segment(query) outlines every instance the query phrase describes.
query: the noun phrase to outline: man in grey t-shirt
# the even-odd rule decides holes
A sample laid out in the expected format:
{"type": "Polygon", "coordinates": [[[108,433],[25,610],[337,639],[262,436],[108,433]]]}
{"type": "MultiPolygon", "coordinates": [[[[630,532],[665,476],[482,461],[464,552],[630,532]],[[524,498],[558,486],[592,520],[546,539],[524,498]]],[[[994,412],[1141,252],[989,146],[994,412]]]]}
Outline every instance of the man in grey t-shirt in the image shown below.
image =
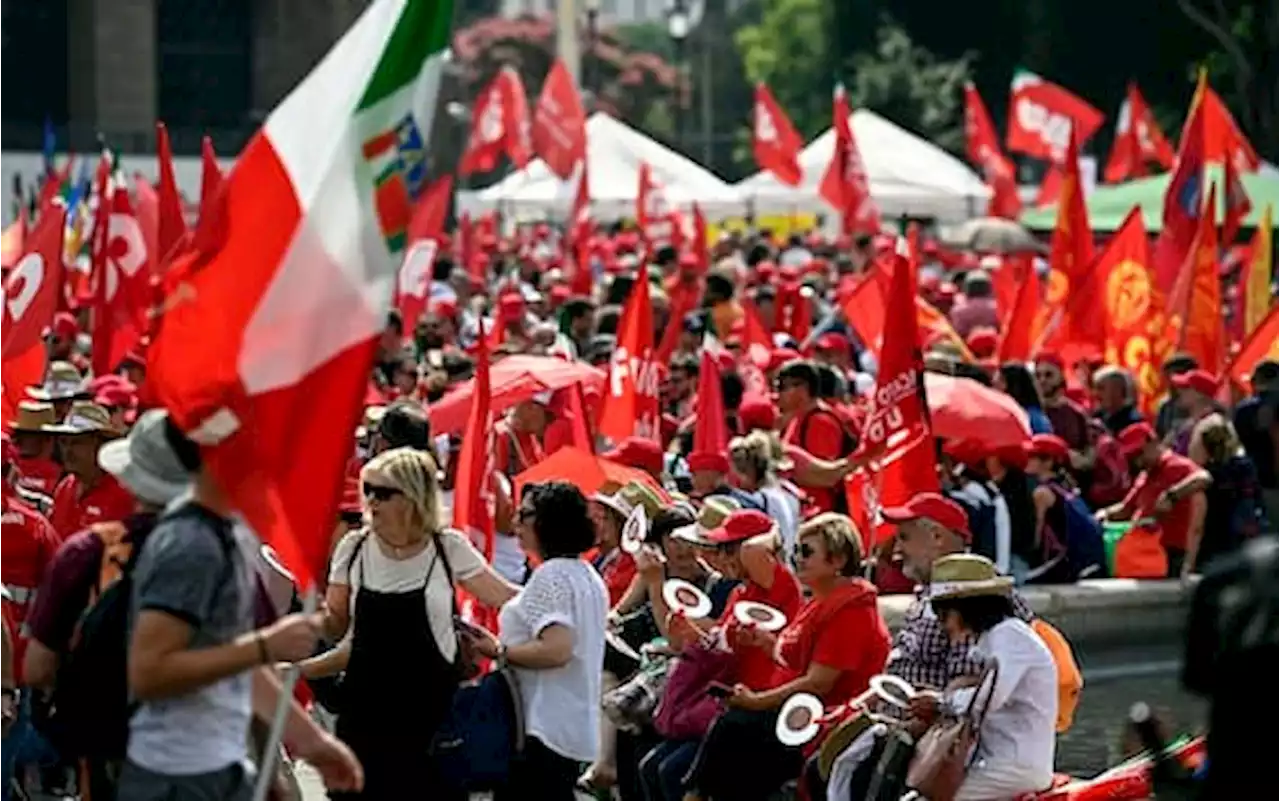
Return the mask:
{"type": "MultiPolygon", "coordinates": [[[[130,721],[127,760],[120,779],[119,798],[183,800],[248,799],[253,772],[248,768],[247,731],[251,715],[269,718],[280,687],[269,665],[310,656],[321,624],[319,615],[288,615],[265,629],[253,630],[251,561],[244,556],[255,545],[240,540],[232,520],[229,502],[201,464],[198,448],[166,419],[163,438],[194,477],[191,497],[176,502],[146,539],[133,572],[131,631],[128,658],[129,691],[139,706],[130,721]]],[[[331,789],[359,789],[363,778],[352,752],[314,725],[296,704],[292,704],[284,740],[297,755],[316,766],[331,789]]]]}

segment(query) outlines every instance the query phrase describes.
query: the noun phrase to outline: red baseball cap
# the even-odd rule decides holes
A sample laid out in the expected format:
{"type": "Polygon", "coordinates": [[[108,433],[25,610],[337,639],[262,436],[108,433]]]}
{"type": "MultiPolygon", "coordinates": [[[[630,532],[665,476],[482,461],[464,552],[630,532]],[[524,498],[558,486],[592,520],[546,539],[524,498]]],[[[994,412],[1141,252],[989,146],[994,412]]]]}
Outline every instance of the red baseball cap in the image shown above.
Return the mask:
{"type": "Polygon", "coordinates": [[[778,369],[784,365],[791,361],[798,360],[802,358],[801,354],[793,348],[775,348],[771,351],[767,369],[771,371],[778,369]]]}
{"type": "Polygon", "coordinates": [[[604,454],[603,457],[629,467],[644,470],[653,474],[660,474],[663,469],[663,452],[657,443],[650,439],[632,436],[625,439],[614,449],[604,454]]]}
{"type": "Polygon", "coordinates": [[[687,457],[688,468],[693,472],[702,471],[712,471],[726,474],[731,470],[728,458],[725,454],[701,451],[695,451],[687,457]]]}
{"type": "Polygon", "coordinates": [[[1172,377],[1171,384],[1178,389],[1188,389],[1211,397],[1217,393],[1218,381],[1207,371],[1200,369],[1194,369],[1172,377]]]}
{"type": "Polygon", "coordinates": [[[1065,440],[1054,434],[1036,434],[1023,446],[1028,456],[1034,456],[1046,458],[1065,463],[1069,460],[1069,447],[1065,440]]]}
{"type": "Polygon", "coordinates": [[[748,431],[756,429],[771,430],[776,426],[778,412],[774,404],[767,399],[758,396],[744,399],[739,407],[739,416],[743,429],[748,431]]]}
{"type": "Polygon", "coordinates": [[[741,542],[756,536],[769,533],[774,529],[774,522],[769,516],[760,511],[751,509],[733,511],[718,528],[710,530],[705,537],[707,542],[717,545],[725,545],[741,542]]]}
{"type": "Polygon", "coordinates": [[[1132,424],[1120,431],[1116,438],[1118,444],[1121,451],[1126,458],[1131,457],[1139,451],[1149,442],[1156,440],[1156,434],[1151,425],[1144,421],[1132,424]]]}
{"type": "Polygon", "coordinates": [[[818,337],[814,344],[815,349],[820,350],[827,350],[845,352],[847,353],[850,349],[851,343],[847,337],[837,332],[828,332],[818,337]]]}
{"type": "Polygon", "coordinates": [[[967,541],[973,539],[969,527],[968,515],[959,504],[937,493],[920,493],[913,496],[906,504],[896,507],[889,507],[882,510],[882,516],[886,521],[900,523],[918,519],[929,519],[958,534],[967,541]]]}
{"type": "Polygon", "coordinates": [[[984,358],[993,355],[999,343],[999,335],[995,329],[987,327],[977,327],[971,331],[966,341],[967,346],[978,358],[984,358]]]}
{"type": "Polygon", "coordinates": [[[65,340],[74,340],[77,336],[79,332],[79,326],[75,317],[70,312],[62,311],[55,314],[51,322],[49,330],[51,334],[65,340]]]}
{"type": "Polygon", "coordinates": [[[1053,366],[1060,372],[1065,373],[1065,363],[1062,357],[1056,352],[1045,352],[1038,355],[1036,362],[1038,364],[1045,364],[1053,366]]]}

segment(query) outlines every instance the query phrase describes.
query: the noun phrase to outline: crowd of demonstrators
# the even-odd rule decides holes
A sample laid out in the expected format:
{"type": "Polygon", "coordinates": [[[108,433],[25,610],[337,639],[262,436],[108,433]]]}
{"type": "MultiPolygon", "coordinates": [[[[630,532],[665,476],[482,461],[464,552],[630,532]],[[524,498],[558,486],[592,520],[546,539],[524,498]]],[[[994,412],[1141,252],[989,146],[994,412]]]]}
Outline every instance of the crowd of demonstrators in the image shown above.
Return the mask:
{"type": "MultiPolygon", "coordinates": [[[[761,799],[802,775],[816,792],[826,780],[811,762],[817,745],[783,746],[772,730],[783,702],[807,692],[838,713],[832,735],[859,713],[842,707],[882,672],[934,692],[913,711],[916,724],[969,701],[973,677],[999,662],[984,739],[986,772],[966,786],[971,798],[1041,789],[1053,764],[1053,728],[1075,704],[1070,653],[1057,651],[1015,586],[1106,575],[1102,522],[1154,532],[1175,578],[1225,563],[1276,531],[1277,363],[1258,364],[1249,397],[1226,406],[1217,381],[1181,354],[1164,365],[1171,392],[1150,420],[1140,412],[1133,375],[1118,366],[1039,353],[1033,364],[992,362],[1001,323],[988,266],[967,257],[949,272],[926,242],[919,287],[977,358],[966,362],[952,337],[925,340],[924,365],[1005,392],[1030,421],[1025,443],[933,439],[937,473],[864,522],[844,482],[862,463],[858,448],[881,343],[862,342],[840,303],[892,241],[794,236],[775,246],[767,232],[725,235],[711,246],[712,268],[669,246],[647,252],[637,234],[619,230],[589,242],[592,292],[574,295],[571,268],[532,247],[553,232],[535,225],[475,244],[488,283],[443,251],[434,264],[428,304],[417,321],[389,313],[353,441],[317,613],[297,614],[297,599],[201,465],[198,452],[162,411],[142,408],[145,353],[130,353],[110,376],[89,374],[80,320],[60,314],[48,331],[49,369],[6,422],[4,462],[4,620],[13,672],[5,675],[5,786],[60,788],[72,770],[95,797],[238,797],[252,781],[250,719],[267,717],[281,694],[280,663],[298,663],[310,691],[290,706],[285,742],[290,755],[316,763],[334,794],[380,799],[425,786],[449,798],[432,745],[475,661],[489,660],[516,677],[528,739],[498,797],[520,797],[532,785],[563,799],[581,787],[630,799],[761,799]],[[493,434],[493,560],[486,561],[472,532],[452,529],[462,440],[458,431],[432,431],[430,406],[474,377],[476,338],[490,336],[495,362],[517,353],[586,362],[608,371],[619,349],[623,308],[648,257],[655,346],[669,338],[670,359],[658,366],[659,430],[608,442],[592,433],[607,389],[587,383],[526,396],[499,411],[493,434]],[[631,471],[624,482],[567,475],[526,483],[520,476],[573,444],[631,471]],[[119,675],[110,725],[86,732],[79,683],[85,675],[119,675]],[[700,434],[700,379],[718,379],[727,439],[711,446],[700,434]],[[901,626],[891,638],[876,604],[882,593],[915,592],[901,626]],[[678,578],[708,596],[706,615],[672,607],[665,588],[678,578]],[[740,619],[751,603],[776,609],[785,623],[774,632],[740,619]],[[330,735],[303,712],[305,703],[336,718],[330,735]],[[639,550],[625,531],[644,510],[639,550]]],[[[865,764],[855,737],[844,769],[865,764]]]]}

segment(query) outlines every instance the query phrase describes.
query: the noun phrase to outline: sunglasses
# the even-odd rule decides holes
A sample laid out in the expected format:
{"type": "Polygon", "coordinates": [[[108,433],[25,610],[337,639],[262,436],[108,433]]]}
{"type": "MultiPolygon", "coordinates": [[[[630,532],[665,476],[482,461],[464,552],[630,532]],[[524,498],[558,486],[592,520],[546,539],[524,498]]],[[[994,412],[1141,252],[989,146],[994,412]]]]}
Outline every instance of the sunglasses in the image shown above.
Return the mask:
{"type": "Polygon", "coordinates": [[[366,499],[376,500],[381,502],[385,502],[403,494],[401,490],[391,487],[373,484],[366,481],[362,485],[362,493],[366,499]]]}
{"type": "Polygon", "coordinates": [[[800,543],[794,547],[794,554],[796,559],[807,559],[815,555],[817,551],[814,547],[806,543],[800,543]]]}

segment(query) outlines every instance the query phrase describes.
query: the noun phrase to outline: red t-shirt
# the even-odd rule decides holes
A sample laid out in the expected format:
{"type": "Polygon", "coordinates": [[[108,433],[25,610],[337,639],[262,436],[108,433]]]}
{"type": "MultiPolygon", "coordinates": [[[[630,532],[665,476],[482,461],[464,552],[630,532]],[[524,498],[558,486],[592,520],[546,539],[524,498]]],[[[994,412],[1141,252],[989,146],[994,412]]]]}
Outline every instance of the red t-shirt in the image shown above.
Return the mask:
{"type": "Polygon", "coordinates": [[[3,509],[0,515],[0,548],[3,552],[3,560],[0,564],[0,579],[12,599],[3,601],[3,616],[14,642],[14,669],[19,685],[22,681],[21,668],[28,637],[24,624],[47,567],[58,549],[59,539],[48,521],[37,511],[6,488],[1,501],[3,509]]]}
{"type": "Polygon", "coordinates": [[[1202,468],[1188,458],[1165,449],[1156,464],[1138,476],[1123,503],[1123,510],[1127,519],[1137,519],[1145,517],[1156,517],[1161,527],[1163,544],[1168,548],[1185,550],[1191,522],[1191,496],[1184,496],[1177,501],[1169,512],[1162,516],[1155,515],[1154,506],[1162,493],[1202,468]]]}
{"type": "Polygon", "coordinates": [[[500,423],[496,429],[495,462],[498,469],[506,475],[513,477],[539,463],[545,457],[542,445],[534,435],[514,430],[500,423]]]}
{"type": "Polygon", "coordinates": [[[637,568],[633,556],[623,551],[619,548],[615,548],[611,553],[602,558],[592,558],[608,591],[610,608],[616,605],[623,597],[637,574],[637,568]]]}
{"type": "Polygon", "coordinates": [[[839,670],[840,675],[832,689],[822,700],[826,706],[842,704],[865,691],[871,678],[883,670],[891,647],[888,629],[878,610],[876,589],[871,583],[856,578],[852,583],[842,586],[822,600],[809,600],[796,617],[780,634],[778,640],[778,655],[785,666],[776,666],[772,686],[779,686],[804,674],[812,663],[816,663],[839,670]]]}
{"type": "Polygon", "coordinates": [[[62,474],[62,468],[52,460],[43,457],[27,458],[20,457],[17,462],[19,473],[18,484],[23,488],[47,496],[51,496],[62,474]]]}
{"type": "Polygon", "coordinates": [[[789,621],[795,618],[801,606],[801,587],[793,573],[780,562],[775,562],[772,586],[767,589],[751,581],[744,581],[734,588],[728,598],[720,622],[726,626],[729,645],[733,648],[737,657],[737,680],[752,690],[765,690],[775,686],[772,681],[776,668],[772,655],[761,648],[744,644],[739,645],[736,634],[741,624],[737,623],[732,609],[738,601],[752,601],[765,604],[782,612],[789,621]]]}
{"type": "Polygon", "coordinates": [[[120,521],[130,516],[135,508],[135,500],[110,474],[104,474],[94,486],[84,491],[78,477],[69,474],[59,482],[54,492],[50,521],[59,538],[63,539],[96,523],[120,521]]]}
{"type": "MultiPolygon", "coordinates": [[[[821,407],[800,414],[790,421],[783,432],[783,441],[798,446],[814,456],[828,460],[841,458],[845,431],[837,414],[832,409],[821,407]]],[[[832,511],[834,507],[835,489],[798,484],[803,489],[819,511],[832,511]]]]}

